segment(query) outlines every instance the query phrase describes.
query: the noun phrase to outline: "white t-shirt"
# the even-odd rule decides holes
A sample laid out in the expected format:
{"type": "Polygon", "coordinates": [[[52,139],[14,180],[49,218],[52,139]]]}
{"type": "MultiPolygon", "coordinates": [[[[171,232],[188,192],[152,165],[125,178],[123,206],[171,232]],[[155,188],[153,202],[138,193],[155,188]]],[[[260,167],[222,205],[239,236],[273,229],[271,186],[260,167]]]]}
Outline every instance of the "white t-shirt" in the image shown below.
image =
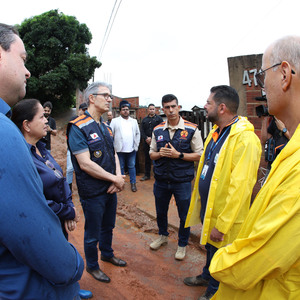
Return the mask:
{"type": "Polygon", "coordinates": [[[122,152],[129,153],[133,151],[134,149],[133,144],[134,146],[133,133],[132,124],[130,120],[122,118],[121,121],[121,125],[122,127],[121,132],[122,136],[123,144],[121,151],[122,152]]]}

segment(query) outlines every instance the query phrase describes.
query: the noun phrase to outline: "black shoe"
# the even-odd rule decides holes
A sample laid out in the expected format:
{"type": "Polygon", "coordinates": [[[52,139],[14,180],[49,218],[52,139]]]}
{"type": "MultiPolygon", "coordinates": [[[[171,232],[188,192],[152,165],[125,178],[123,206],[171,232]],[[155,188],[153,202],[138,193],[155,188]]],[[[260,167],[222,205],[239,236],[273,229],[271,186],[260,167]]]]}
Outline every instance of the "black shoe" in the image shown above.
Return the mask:
{"type": "Polygon", "coordinates": [[[96,280],[103,282],[108,283],[110,282],[110,278],[103,272],[99,269],[93,270],[87,267],[86,266],[86,271],[92,275],[96,280]]]}
{"type": "Polygon", "coordinates": [[[211,293],[207,291],[206,290],[205,294],[204,294],[199,298],[197,299],[200,300],[209,300],[215,295],[211,293]]]}
{"type": "Polygon", "coordinates": [[[205,279],[204,279],[199,275],[200,276],[190,277],[183,278],[185,279],[183,280],[186,285],[191,286],[208,286],[209,281],[205,279]]]}
{"type": "Polygon", "coordinates": [[[116,266],[123,267],[125,267],[127,264],[124,260],[117,258],[114,256],[110,258],[106,258],[103,256],[101,256],[101,260],[107,262],[109,262],[116,266]]]}
{"type": "Polygon", "coordinates": [[[150,180],[150,177],[145,175],[145,177],[144,175],[141,179],[140,177],[140,181],[143,181],[150,180]]]}
{"type": "Polygon", "coordinates": [[[136,192],[137,191],[136,184],[137,183],[131,183],[131,188],[132,192],[136,192]]]}

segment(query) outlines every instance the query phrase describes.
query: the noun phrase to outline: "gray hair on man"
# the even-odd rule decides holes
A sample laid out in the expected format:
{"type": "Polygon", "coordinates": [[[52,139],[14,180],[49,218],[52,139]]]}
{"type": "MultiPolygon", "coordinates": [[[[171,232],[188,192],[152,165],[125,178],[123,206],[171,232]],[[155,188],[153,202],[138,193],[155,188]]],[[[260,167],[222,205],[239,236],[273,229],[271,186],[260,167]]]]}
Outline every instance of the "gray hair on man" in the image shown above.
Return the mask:
{"type": "Polygon", "coordinates": [[[271,51],[270,58],[270,63],[273,64],[281,63],[282,61],[286,61],[290,63],[295,69],[296,73],[300,73],[300,38],[297,36],[286,36],[280,39],[279,39],[273,43],[273,47],[271,51]]]}
{"type": "Polygon", "coordinates": [[[94,82],[91,84],[85,89],[84,96],[85,101],[89,107],[89,96],[92,94],[96,94],[98,91],[99,87],[107,87],[112,93],[112,88],[110,84],[103,82],[94,82]]]}

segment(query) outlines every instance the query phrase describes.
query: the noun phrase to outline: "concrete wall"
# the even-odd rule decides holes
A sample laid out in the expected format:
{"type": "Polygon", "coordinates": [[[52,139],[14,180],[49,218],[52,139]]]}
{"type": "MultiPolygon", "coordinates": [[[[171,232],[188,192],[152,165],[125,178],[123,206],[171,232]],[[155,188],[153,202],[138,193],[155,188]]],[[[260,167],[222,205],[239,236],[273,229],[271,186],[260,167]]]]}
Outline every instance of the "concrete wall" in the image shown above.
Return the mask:
{"type": "MultiPolygon", "coordinates": [[[[262,54],[257,55],[252,55],[233,57],[228,58],[228,65],[230,81],[230,85],[236,89],[239,95],[240,99],[240,104],[238,114],[248,117],[248,120],[254,125],[255,131],[259,138],[261,137],[261,118],[257,117],[255,108],[258,106],[267,103],[255,100],[255,97],[261,97],[261,88],[257,83],[255,77],[256,72],[260,70],[262,63],[262,54]]],[[[260,168],[258,172],[258,180],[263,176],[262,169],[266,167],[266,163],[264,157],[264,150],[262,153],[260,168]]],[[[253,191],[253,195],[252,200],[260,189],[260,184],[258,181],[255,186],[253,191]]]]}
{"type": "Polygon", "coordinates": [[[261,96],[261,88],[257,83],[255,77],[256,72],[258,72],[261,66],[262,62],[262,53],[257,55],[252,55],[233,57],[228,58],[228,67],[229,71],[230,85],[236,89],[239,95],[240,99],[240,104],[238,114],[240,115],[247,116],[250,122],[254,125],[256,134],[260,137],[261,121],[256,115],[255,107],[264,103],[255,100],[255,97],[261,96]]]}

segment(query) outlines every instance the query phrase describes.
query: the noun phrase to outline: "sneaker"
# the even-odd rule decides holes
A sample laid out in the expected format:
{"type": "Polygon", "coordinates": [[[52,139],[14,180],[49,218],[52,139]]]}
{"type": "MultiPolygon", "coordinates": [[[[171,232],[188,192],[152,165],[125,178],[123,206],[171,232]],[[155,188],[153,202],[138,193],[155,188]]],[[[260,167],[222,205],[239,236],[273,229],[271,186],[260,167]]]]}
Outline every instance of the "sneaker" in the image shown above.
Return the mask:
{"type": "Polygon", "coordinates": [[[152,250],[156,250],[160,248],[163,244],[164,245],[168,243],[168,237],[164,235],[160,235],[160,236],[157,240],[153,241],[150,245],[150,247],[152,250]]]}
{"type": "Polygon", "coordinates": [[[203,295],[199,298],[197,299],[200,300],[210,300],[212,298],[214,294],[210,293],[211,292],[206,291],[204,295],[203,295]]]}
{"type": "Polygon", "coordinates": [[[191,286],[208,286],[209,282],[209,280],[207,280],[201,277],[201,275],[197,275],[199,276],[190,277],[186,277],[183,281],[186,285],[191,286]]]}
{"type": "Polygon", "coordinates": [[[175,255],[175,259],[178,260],[183,260],[186,254],[186,248],[185,246],[183,247],[178,246],[178,248],[175,255]]]}

